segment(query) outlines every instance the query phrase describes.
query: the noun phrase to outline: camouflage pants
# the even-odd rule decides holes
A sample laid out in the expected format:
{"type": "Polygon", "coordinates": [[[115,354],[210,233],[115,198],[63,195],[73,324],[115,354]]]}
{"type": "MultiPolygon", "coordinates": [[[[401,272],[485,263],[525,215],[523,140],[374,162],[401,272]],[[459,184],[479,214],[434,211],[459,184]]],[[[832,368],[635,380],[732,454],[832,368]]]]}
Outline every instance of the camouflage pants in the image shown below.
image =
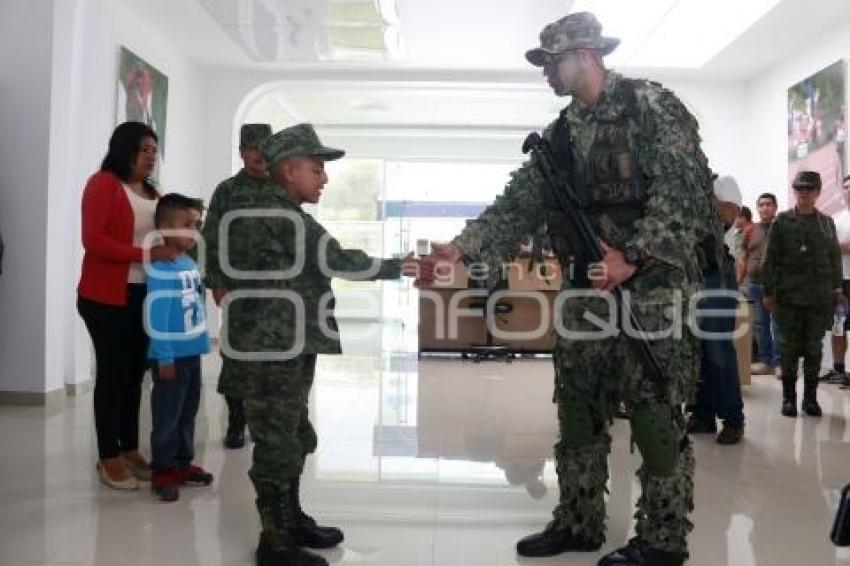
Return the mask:
{"type": "Polygon", "coordinates": [[[254,443],[252,466],[249,474],[255,486],[273,485],[285,493],[289,483],[301,476],[306,455],[315,451],[317,444],[317,436],[308,418],[308,397],[313,382],[316,360],[316,354],[303,354],[288,362],[253,362],[250,378],[252,386],[244,400],[246,420],[254,443]]]}
{"type": "Polygon", "coordinates": [[[239,372],[240,364],[222,354],[222,363],[217,388],[217,392],[227,397],[239,399],[245,397],[244,384],[240,383],[239,376],[239,372]]]}
{"type": "Polygon", "coordinates": [[[797,378],[799,358],[803,357],[803,366],[804,380],[816,383],[820,369],[822,354],[822,342],[824,334],[829,326],[830,313],[828,308],[824,306],[803,306],[780,303],[775,313],[776,320],[780,333],[780,346],[783,382],[794,384],[797,378]]]}
{"type": "MultiPolygon", "coordinates": [[[[560,489],[560,500],[553,513],[556,526],[586,541],[603,542],[605,538],[605,496],[611,440],[608,430],[614,410],[621,400],[630,414],[633,440],[642,455],[643,463],[637,474],[642,488],[635,515],[637,535],[651,547],[672,552],[687,552],[687,535],[693,527],[687,517],[693,506],[693,483],[694,463],[692,449],[687,439],[682,405],[691,393],[697,375],[698,353],[695,338],[685,329],[681,337],[653,340],[653,349],[670,378],[670,382],[663,395],[648,377],[642,361],[625,336],[589,341],[558,339],[553,355],[556,375],[555,400],[558,404],[559,440],[554,448],[560,489]]],[[[638,309],[648,331],[664,327],[663,309],[651,307],[638,309]]],[[[574,318],[574,323],[581,327],[580,319],[574,318]]]]}

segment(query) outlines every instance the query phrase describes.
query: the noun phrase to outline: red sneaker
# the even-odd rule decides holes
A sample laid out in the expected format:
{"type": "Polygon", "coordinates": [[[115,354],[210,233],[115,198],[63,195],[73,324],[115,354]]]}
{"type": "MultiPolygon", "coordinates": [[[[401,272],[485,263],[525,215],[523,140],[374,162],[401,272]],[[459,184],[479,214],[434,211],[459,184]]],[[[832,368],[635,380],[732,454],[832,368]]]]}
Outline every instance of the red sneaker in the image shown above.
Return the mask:
{"type": "Polygon", "coordinates": [[[199,466],[194,465],[190,465],[176,470],[176,476],[180,484],[199,486],[205,486],[209,485],[213,482],[214,476],[199,466]]]}
{"type": "Polygon", "coordinates": [[[179,482],[175,469],[167,469],[165,470],[155,470],[152,472],[151,487],[153,492],[161,501],[168,502],[178,501],[179,497],[179,482]]]}

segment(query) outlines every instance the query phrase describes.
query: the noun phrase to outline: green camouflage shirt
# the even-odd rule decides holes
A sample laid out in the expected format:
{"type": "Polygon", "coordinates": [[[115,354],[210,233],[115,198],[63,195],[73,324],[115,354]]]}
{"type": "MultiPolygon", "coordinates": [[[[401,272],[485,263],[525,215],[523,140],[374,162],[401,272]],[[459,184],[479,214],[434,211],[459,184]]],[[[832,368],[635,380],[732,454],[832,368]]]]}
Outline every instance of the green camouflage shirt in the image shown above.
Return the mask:
{"type": "Polygon", "coordinates": [[[228,291],[223,307],[222,345],[224,353],[228,344],[236,352],[286,352],[335,354],[341,351],[336,320],[333,315],[335,301],[331,289],[331,278],[336,277],[354,280],[394,279],[400,276],[401,259],[382,260],[372,258],[360,250],[345,249],[281,187],[270,180],[250,189],[244,183],[228,193],[228,212],[215,222],[229,234],[226,241],[216,241],[220,278],[215,281],[228,291]]]}
{"type": "MultiPolygon", "coordinates": [[[[659,279],[646,273],[667,272],[660,279],[665,282],[662,286],[691,291],[700,280],[700,244],[713,237],[712,252],[719,259],[722,242],[722,228],[711,204],[711,173],[701,149],[697,122],[673,93],[653,82],[629,80],[609,70],[602,95],[594,107],[584,108],[574,99],[565,112],[571,131],[571,147],[576,164],[580,168],[593,144],[597,133],[597,112],[604,108],[606,100],[616,97],[627,81],[635,93],[637,112],[627,120],[629,145],[648,188],[642,216],[630,226],[618,226],[602,218],[601,235],[619,250],[632,245],[646,251],[651,258],[646,267],[626,286],[649,287],[649,293],[659,279]]],[[[533,157],[513,173],[502,195],[477,218],[468,222],[466,228],[453,242],[468,255],[485,262],[492,270],[513,258],[523,234],[534,233],[547,219],[550,211],[557,201],[549,196],[549,190],[533,157]]],[[[556,121],[545,129],[543,136],[551,142],[556,121]]],[[[569,278],[564,276],[564,288],[570,287],[569,278]]]]}
{"type": "Polygon", "coordinates": [[[818,305],[831,304],[834,290],[841,289],[842,281],[841,254],[833,220],[819,211],[809,215],[799,213],[794,209],[779,214],[772,225],[768,239],[762,271],[765,296],[775,296],[780,303],[803,305],[818,305]]]}

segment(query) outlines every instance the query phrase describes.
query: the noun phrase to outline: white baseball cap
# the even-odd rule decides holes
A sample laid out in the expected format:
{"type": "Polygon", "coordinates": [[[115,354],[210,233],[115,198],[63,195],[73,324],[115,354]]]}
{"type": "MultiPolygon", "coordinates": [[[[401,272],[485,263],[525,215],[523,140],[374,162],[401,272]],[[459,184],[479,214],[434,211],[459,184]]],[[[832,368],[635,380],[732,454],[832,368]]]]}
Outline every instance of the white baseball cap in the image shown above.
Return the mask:
{"type": "Polygon", "coordinates": [[[742,195],[738,183],[732,176],[725,175],[715,178],[713,186],[714,190],[714,194],[718,201],[732,203],[740,207],[742,204],[742,195]]]}

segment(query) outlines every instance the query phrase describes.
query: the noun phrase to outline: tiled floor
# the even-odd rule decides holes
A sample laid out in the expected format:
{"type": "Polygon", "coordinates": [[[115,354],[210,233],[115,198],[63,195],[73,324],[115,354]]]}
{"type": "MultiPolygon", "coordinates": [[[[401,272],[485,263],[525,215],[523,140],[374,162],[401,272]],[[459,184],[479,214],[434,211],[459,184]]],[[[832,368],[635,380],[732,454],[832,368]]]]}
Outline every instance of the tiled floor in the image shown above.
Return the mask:
{"type": "MultiPolygon", "coordinates": [[[[516,539],[544,525],[558,495],[550,450],[556,433],[550,360],[475,363],[441,359],[416,360],[409,331],[389,324],[360,341],[350,327],[343,329],[348,355],[321,358],[311,408],[321,445],[305,471],[306,507],[318,517],[345,529],[346,541],[340,549],[323,553],[332,564],[402,566],[593,565],[600,554],[564,555],[554,559],[522,560],[513,551],[516,539]]],[[[147,489],[133,494],[110,491],[98,485],[94,471],[96,453],[89,394],[70,399],[63,411],[51,414],[36,408],[0,407],[0,564],[6,566],[87,564],[101,566],[169,565],[204,566],[252,564],[258,528],[251,487],[245,474],[250,462],[250,450],[226,451],[220,446],[226,417],[222,400],[215,392],[218,361],[212,355],[206,360],[205,387],[196,438],[198,460],[217,475],[212,487],[186,489],[176,504],[158,504],[147,489]]],[[[835,549],[827,538],[840,487],[850,480],[849,392],[823,385],[820,395],[825,417],[788,419],[778,415],[780,387],[774,378],[758,376],[746,392],[747,432],[744,444],[722,448],[706,437],[696,438],[697,492],[690,564],[705,566],[821,566],[850,563],[850,552],[835,549]]],[[[632,504],[638,493],[633,475],[638,459],[628,453],[628,427],[620,421],[615,425],[607,551],[628,538],[632,504]]],[[[149,408],[145,401],[143,434],[149,434],[149,408]]]]}

